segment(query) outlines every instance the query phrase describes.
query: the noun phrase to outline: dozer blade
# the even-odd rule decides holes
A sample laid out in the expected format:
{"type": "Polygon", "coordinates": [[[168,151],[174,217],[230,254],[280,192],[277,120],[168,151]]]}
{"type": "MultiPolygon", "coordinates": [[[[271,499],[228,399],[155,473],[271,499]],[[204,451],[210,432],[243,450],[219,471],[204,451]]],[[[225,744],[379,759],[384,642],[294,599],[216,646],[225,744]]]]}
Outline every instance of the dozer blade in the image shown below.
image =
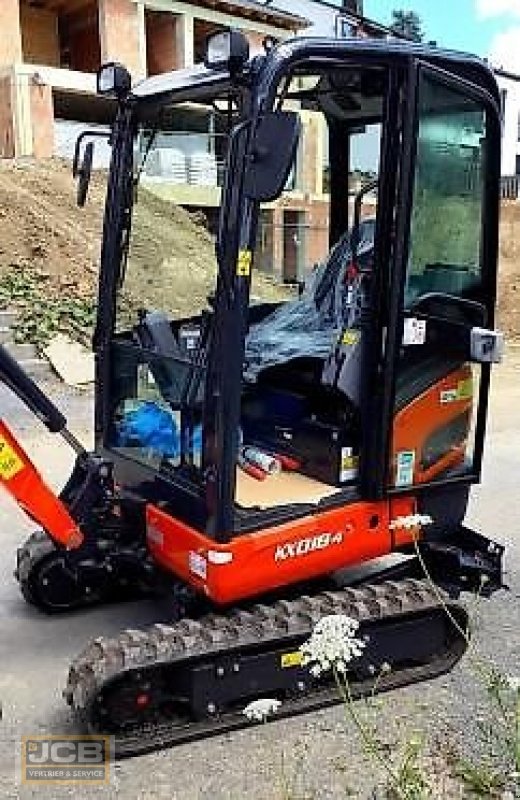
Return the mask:
{"type": "Polygon", "coordinates": [[[368,640],[363,656],[351,664],[349,679],[353,697],[372,692],[376,681],[379,692],[437,676],[450,670],[466,650],[467,614],[461,605],[447,598],[441,602],[441,592],[425,581],[410,579],[324,593],[201,617],[198,621],[186,619],[172,626],[156,625],[147,630],[125,631],[118,638],[93,640],[72,664],[64,695],[88,731],[114,735],[116,757],[130,756],[249,725],[241,710],[252,699],[260,697],[278,698],[283,703],[275,718],[305,712],[338,702],[340,697],[330,674],[316,679],[301,663],[298,647],[308,638],[315,624],[325,615],[344,614],[360,621],[359,633],[368,640]],[[392,672],[381,674],[381,665],[388,661],[392,672]]]}

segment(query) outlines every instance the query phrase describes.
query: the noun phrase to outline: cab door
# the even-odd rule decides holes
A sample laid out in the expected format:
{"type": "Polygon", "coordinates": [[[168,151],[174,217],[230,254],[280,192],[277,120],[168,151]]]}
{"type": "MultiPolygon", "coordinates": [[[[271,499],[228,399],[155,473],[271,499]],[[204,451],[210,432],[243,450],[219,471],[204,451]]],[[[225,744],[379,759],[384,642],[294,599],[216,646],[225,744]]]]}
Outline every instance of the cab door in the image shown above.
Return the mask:
{"type": "Polygon", "coordinates": [[[395,493],[446,482],[471,482],[479,480],[486,418],[491,363],[500,359],[501,337],[493,331],[496,288],[500,135],[499,113],[493,98],[485,90],[426,64],[417,63],[412,71],[413,113],[404,139],[401,196],[397,218],[393,305],[390,311],[390,327],[397,331],[394,347],[389,349],[393,374],[388,423],[389,438],[386,456],[386,487],[395,493]]]}

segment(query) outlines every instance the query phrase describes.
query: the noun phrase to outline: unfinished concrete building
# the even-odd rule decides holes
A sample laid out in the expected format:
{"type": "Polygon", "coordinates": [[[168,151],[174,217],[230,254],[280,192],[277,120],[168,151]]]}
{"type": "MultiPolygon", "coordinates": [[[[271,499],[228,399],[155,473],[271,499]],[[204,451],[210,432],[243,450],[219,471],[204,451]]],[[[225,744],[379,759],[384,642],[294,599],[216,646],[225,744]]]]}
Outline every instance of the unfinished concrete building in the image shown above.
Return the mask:
{"type": "MultiPolygon", "coordinates": [[[[266,35],[282,41],[306,30],[309,20],[252,0],[58,0],[0,0],[0,158],[71,156],[77,134],[85,127],[106,124],[114,113],[109,101],[95,94],[95,74],[102,63],[114,60],[126,64],[135,80],[173,69],[187,67],[202,60],[207,36],[214,31],[232,26],[246,32],[253,52],[260,51],[266,35]]],[[[260,229],[259,266],[286,280],[298,280],[326,248],[328,236],[328,200],[324,183],[325,140],[317,119],[311,112],[303,115],[303,134],[290,193],[264,212],[260,229]]],[[[212,178],[190,171],[167,188],[168,199],[192,209],[202,209],[211,224],[219,204],[220,182],[218,163],[212,178]]],[[[194,116],[185,120],[174,145],[188,157],[194,152],[218,153],[210,111],[205,118],[194,116]]],[[[96,144],[98,166],[106,166],[109,152],[96,144]]],[[[351,35],[359,31],[359,19],[353,19],[351,35]]]]}

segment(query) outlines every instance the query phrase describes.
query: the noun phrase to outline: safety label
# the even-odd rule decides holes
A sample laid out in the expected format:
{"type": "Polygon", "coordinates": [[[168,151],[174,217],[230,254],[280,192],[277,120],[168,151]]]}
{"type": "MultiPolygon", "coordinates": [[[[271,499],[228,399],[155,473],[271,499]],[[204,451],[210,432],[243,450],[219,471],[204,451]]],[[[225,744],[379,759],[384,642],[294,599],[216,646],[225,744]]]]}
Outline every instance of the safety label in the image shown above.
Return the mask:
{"type": "Polygon", "coordinates": [[[398,487],[408,486],[413,484],[415,460],[415,451],[401,451],[397,453],[397,466],[395,484],[398,487]]]}
{"type": "Polygon", "coordinates": [[[303,659],[303,655],[301,651],[296,651],[287,653],[281,655],[281,668],[289,668],[298,666],[302,665],[303,659]]]}
{"type": "Polygon", "coordinates": [[[24,468],[24,463],[4,437],[0,435],[0,478],[6,480],[10,480],[24,468]]]}
{"type": "Polygon", "coordinates": [[[469,399],[473,397],[473,381],[472,377],[462,380],[458,382],[457,391],[459,399],[469,399]]]}
{"type": "Polygon", "coordinates": [[[463,400],[471,399],[473,395],[473,382],[471,378],[458,381],[457,387],[456,387],[440,391],[440,401],[441,405],[445,405],[463,400]]]}
{"type": "Polygon", "coordinates": [[[341,450],[341,460],[339,481],[342,483],[355,479],[358,474],[358,469],[359,459],[357,455],[354,455],[352,447],[343,447],[341,450]]]}
{"type": "Polygon", "coordinates": [[[356,345],[360,338],[360,332],[355,330],[350,329],[346,329],[342,334],[341,339],[341,344],[345,346],[351,346],[356,345]]]}
{"type": "Polygon", "coordinates": [[[238,276],[246,277],[250,275],[251,270],[252,258],[252,254],[251,250],[245,249],[239,250],[238,256],[236,270],[238,276]]]}
{"type": "Polygon", "coordinates": [[[453,388],[454,389],[441,390],[440,395],[440,401],[441,405],[446,405],[458,401],[459,397],[457,389],[453,388]]]}
{"type": "Polygon", "coordinates": [[[402,343],[404,346],[413,345],[421,345],[425,343],[426,337],[426,320],[422,320],[415,318],[406,318],[404,321],[403,338],[402,343]]]}

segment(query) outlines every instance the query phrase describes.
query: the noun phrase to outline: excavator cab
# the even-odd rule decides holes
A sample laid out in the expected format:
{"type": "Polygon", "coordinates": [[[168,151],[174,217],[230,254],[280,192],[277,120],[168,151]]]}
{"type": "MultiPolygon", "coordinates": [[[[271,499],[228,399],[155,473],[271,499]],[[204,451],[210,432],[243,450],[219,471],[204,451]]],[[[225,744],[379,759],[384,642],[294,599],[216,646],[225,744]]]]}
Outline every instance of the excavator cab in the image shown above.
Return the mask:
{"type": "Polygon", "coordinates": [[[148,487],[173,507],[181,522],[224,544],[246,532],[281,523],[324,509],[413,494],[425,514],[444,488],[449,495],[450,525],[460,523],[469,486],[479,478],[491,361],[499,357],[501,337],[492,330],[495,299],[499,114],[492,74],[477,61],[394,43],[296,40],[231,70],[212,62],[210,40],[207,66],[145,80],[121,100],[114,131],[96,346],[98,365],[97,446],[114,464],[118,482],[146,497],[148,487]],[[187,260],[179,267],[169,262],[147,241],[146,218],[154,199],[174,195],[177,130],[191,114],[202,131],[210,119],[214,134],[205,169],[219,187],[197,187],[199,196],[212,192],[221,196],[218,222],[215,220],[216,256],[200,278],[187,260]],[[284,209],[299,188],[306,192],[307,218],[320,217],[321,229],[309,235],[308,254],[319,263],[302,265],[306,284],[300,295],[287,279],[292,264],[283,264],[277,280],[264,252],[255,260],[266,226],[262,224],[266,210],[281,202],[284,209]],[[263,481],[239,467],[247,447],[278,458],[295,468],[263,481]],[[311,173],[311,146],[327,150],[329,187],[311,173]],[[364,147],[370,180],[356,192],[354,162],[364,147]],[[191,295],[191,308],[178,300],[191,295]],[[154,439],[154,425],[166,432],[154,439]]]}
{"type": "MultiPolygon", "coordinates": [[[[117,586],[159,582],[175,589],[178,616],[186,616],[186,596],[231,610],[89,648],[72,664],[65,696],[73,707],[90,719],[91,728],[112,732],[127,753],[237,725],[236,706],[256,694],[283,695],[290,713],[331,701],[330,685],[311,680],[297,648],[321,614],[349,613],[362,622],[371,643],[353,678],[355,691],[366,691],[375,665],[389,660],[395,669],[377,685],[384,689],[447,670],[464,651],[466,615],[443,591],[477,590],[489,594],[501,586],[502,547],[463,525],[470,487],[480,480],[492,363],[501,360],[502,336],[493,329],[496,289],[501,127],[497,85],[488,66],[475,58],[401,41],[293,39],[251,59],[243,35],[224,31],[209,39],[205,65],[149,78],[133,87],[124,66],[110,63],[99,72],[97,89],[114,103],[96,331],[95,454],[79,453],[76,471],[59,499],[78,531],[65,534],[49,526],[19,552],[18,576],[27,599],[51,611],[117,595],[117,586]],[[172,200],[191,208],[207,206],[199,250],[182,238],[187,218],[172,200]],[[163,253],[153,240],[151,220],[166,207],[171,215],[171,247],[163,253]],[[371,578],[359,577],[359,567],[393,553],[401,557],[371,578]],[[188,124],[193,133],[187,151],[178,145],[188,124]],[[152,734],[136,741],[144,718],[152,734]],[[208,227],[214,238],[214,253],[208,254],[208,227]]],[[[92,158],[91,149],[80,175],[82,200],[92,158]]]]}

